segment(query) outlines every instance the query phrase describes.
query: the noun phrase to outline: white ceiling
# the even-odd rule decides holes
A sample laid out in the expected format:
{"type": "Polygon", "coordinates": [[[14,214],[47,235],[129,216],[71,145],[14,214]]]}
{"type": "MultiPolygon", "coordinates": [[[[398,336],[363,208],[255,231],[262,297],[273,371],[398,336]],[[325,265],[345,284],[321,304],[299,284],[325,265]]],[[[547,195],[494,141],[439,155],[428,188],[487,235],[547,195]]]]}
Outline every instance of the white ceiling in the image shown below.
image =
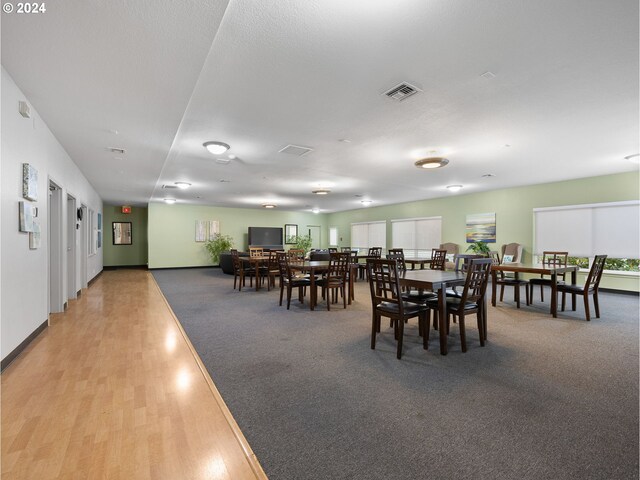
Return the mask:
{"type": "Polygon", "coordinates": [[[270,201],[287,210],[307,210],[317,206],[324,213],[359,208],[363,197],[378,205],[450,195],[445,185],[462,184],[464,193],[629,171],[639,168],[622,157],[639,151],[639,37],[637,0],[564,0],[475,2],[459,0],[338,1],[190,0],[58,0],[40,15],[2,15],[2,63],[106,203],[139,205],[173,196],[183,203],[256,208],[270,201]],[[222,166],[201,145],[212,139],[228,143],[237,158],[222,166]],[[451,160],[447,167],[433,171],[419,170],[412,164],[432,151],[451,160]],[[405,80],[423,91],[399,103],[382,93],[405,80]],[[302,158],[277,152],[290,143],[314,149],[302,158]],[[194,184],[189,190],[166,190],[161,187],[180,180],[194,184]],[[310,191],[327,186],[333,193],[319,198],[310,191]],[[115,155],[106,149],[111,146],[126,148],[126,155],[115,155]],[[495,78],[480,76],[489,70],[495,78]]]}

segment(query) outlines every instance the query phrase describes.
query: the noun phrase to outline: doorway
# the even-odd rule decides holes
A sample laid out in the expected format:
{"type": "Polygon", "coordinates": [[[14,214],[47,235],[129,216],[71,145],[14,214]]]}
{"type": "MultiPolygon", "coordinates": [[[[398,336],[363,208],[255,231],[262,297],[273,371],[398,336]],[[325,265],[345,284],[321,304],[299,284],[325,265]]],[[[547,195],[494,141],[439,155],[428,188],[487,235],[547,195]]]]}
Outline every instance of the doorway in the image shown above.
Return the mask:
{"type": "Polygon", "coordinates": [[[64,297],[63,254],[64,250],[62,237],[63,231],[62,215],[63,209],[63,200],[61,187],[49,179],[48,214],[48,245],[49,267],[49,313],[58,313],[64,311],[64,297]]]}
{"type": "Polygon", "coordinates": [[[308,225],[308,231],[311,238],[311,249],[321,249],[321,227],[316,225],[308,225]]]}
{"type": "Polygon", "coordinates": [[[67,299],[77,299],[76,264],[76,219],[77,215],[76,204],[76,198],[67,193],[67,231],[66,240],[67,282],[67,299]]]}
{"type": "Polygon", "coordinates": [[[79,211],[80,213],[78,221],[80,225],[80,265],[79,274],[80,288],[84,289],[88,288],[88,268],[87,264],[88,252],[88,227],[87,216],[88,210],[86,205],[82,204],[79,211]]]}

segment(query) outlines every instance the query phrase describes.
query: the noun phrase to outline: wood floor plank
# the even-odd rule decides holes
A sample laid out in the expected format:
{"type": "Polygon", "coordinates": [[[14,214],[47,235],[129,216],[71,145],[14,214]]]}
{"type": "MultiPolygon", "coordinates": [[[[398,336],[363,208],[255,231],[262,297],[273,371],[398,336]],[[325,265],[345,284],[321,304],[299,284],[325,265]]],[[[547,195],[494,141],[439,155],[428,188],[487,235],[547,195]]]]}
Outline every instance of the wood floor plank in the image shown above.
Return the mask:
{"type": "Polygon", "coordinates": [[[149,478],[266,479],[262,469],[150,274],[142,270],[117,270],[104,272],[64,313],[53,315],[50,324],[1,375],[2,479],[93,478],[145,479],[149,478]]]}

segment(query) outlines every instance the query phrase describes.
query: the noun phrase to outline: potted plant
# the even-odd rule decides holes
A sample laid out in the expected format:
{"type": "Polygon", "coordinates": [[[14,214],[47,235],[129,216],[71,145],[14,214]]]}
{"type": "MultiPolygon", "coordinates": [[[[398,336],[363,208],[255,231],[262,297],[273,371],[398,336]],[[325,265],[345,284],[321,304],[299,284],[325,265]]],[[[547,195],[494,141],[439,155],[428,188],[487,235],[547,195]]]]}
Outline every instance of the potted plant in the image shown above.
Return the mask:
{"type": "Polygon", "coordinates": [[[219,233],[216,233],[213,238],[206,242],[204,245],[205,248],[208,252],[214,265],[219,264],[220,258],[220,254],[233,248],[233,239],[228,235],[223,235],[219,233]]]}
{"type": "Polygon", "coordinates": [[[291,248],[303,250],[306,256],[310,250],[312,244],[312,240],[310,235],[297,235],[293,237],[293,244],[291,248]]]}
{"type": "Polygon", "coordinates": [[[478,241],[470,244],[466,251],[470,251],[477,255],[481,255],[487,257],[489,256],[490,250],[489,245],[484,242],[478,241]]]}

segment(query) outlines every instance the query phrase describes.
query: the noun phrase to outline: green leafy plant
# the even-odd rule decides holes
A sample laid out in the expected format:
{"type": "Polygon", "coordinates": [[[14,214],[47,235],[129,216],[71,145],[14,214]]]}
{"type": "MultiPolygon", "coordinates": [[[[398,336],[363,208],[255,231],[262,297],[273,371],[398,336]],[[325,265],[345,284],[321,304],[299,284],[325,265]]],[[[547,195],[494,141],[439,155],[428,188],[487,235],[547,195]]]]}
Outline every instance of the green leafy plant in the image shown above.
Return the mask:
{"type": "Polygon", "coordinates": [[[220,254],[225,251],[229,251],[233,246],[233,239],[228,235],[223,235],[219,233],[216,233],[213,239],[211,239],[204,244],[205,249],[207,250],[212,260],[213,264],[219,264],[220,258],[220,254]]]}
{"type": "Polygon", "coordinates": [[[479,242],[474,242],[470,244],[466,251],[472,251],[474,254],[488,256],[490,252],[490,249],[488,244],[487,243],[478,241],[479,242]]]}
{"type": "Polygon", "coordinates": [[[291,248],[297,249],[304,250],[306,256],[307,252],[308,253],[311,248],[312,240],[310,235],[297,235],[292,238],[294,243],[291,248]]]}

